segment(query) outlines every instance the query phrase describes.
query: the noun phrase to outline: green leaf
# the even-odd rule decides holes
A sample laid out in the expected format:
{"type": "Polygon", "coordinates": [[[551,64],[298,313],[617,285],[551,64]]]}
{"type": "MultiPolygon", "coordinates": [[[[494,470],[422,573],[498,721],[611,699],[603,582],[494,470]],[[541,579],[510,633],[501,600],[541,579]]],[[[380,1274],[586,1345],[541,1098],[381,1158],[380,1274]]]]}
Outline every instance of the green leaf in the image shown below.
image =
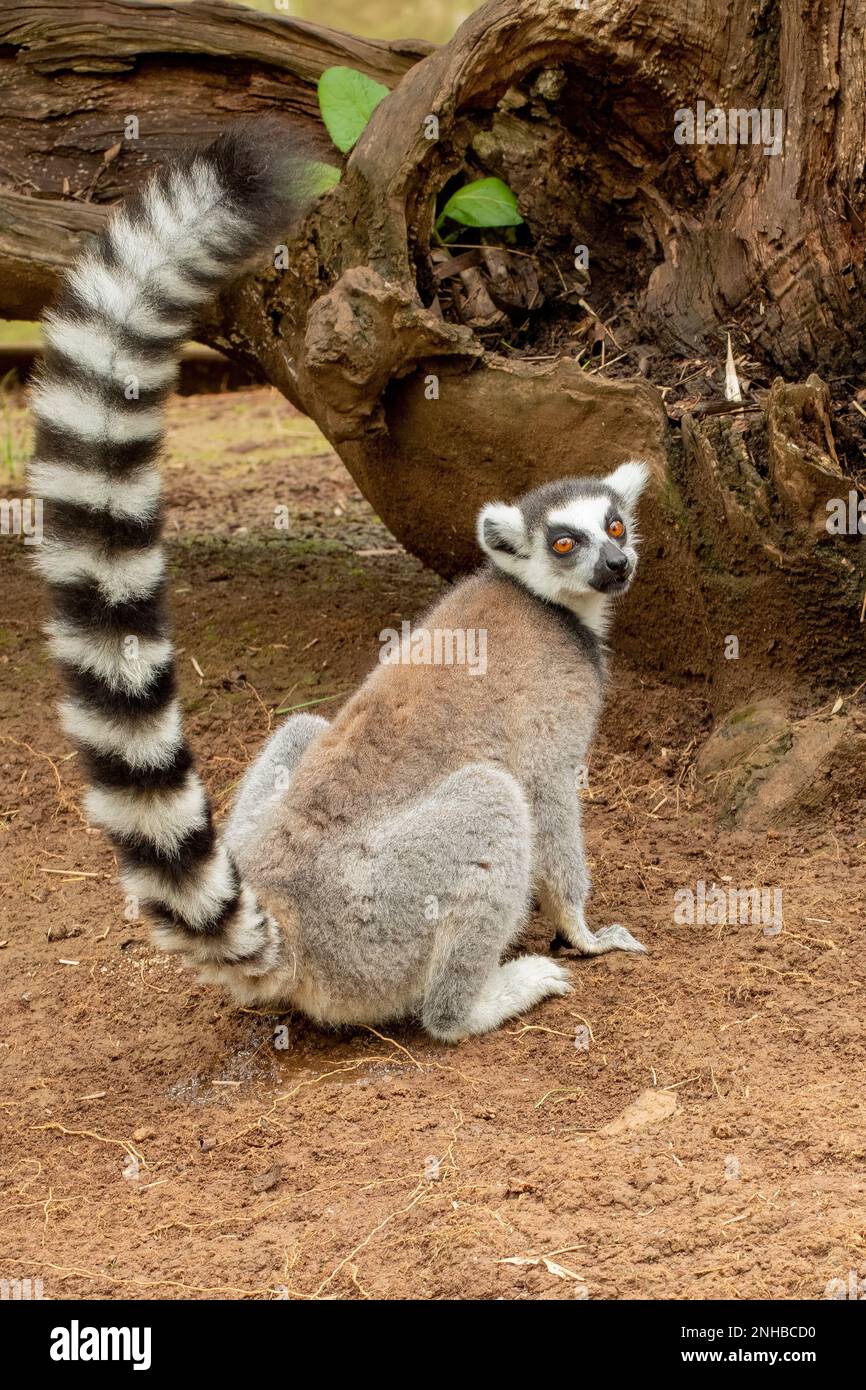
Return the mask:
{"type": "Polygon", "coordinates": [[[514,194],[503,181],[495,177],[488,177],[466,185],[456,191],[447,202],[437,220],[437,228],[449,217],[465,226],[483,227],[517,226],[523,223],[514,194]]]}
{"type": "Polygon", "coordinates": [[[317,90],[319,105],[324,123],[335,145],[344,153],[351,150],[366,126],[376,106],[389,92],[389,88],[375,81],[358,70],[342,66],[334,66],[324,71],[319,80],[317,90]]]}
{"type": "Polygon", "coordinates": [[[318,161],[305,161],[302,178],[303,184],[303,192],[309,197],[319,197],[339,182],[341,177],[341,168],[318,161]]]}

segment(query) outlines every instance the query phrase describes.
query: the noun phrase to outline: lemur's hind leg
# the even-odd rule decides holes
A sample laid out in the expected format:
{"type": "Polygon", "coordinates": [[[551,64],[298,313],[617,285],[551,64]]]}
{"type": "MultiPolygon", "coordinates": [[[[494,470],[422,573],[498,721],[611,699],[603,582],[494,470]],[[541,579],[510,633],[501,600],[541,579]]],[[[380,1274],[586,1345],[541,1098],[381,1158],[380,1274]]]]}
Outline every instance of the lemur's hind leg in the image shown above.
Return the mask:
{"type": "Polygon", "coordinates": [[[287,719],[269,739],[244,776],[224,832],[225,843],[243,870],[246,848],[260,840],[264,819],[279,803],[287,789],[299,761],[309,746],[328,726],[328,721],[312,714],[298,714],[287,719]]]}
{"type": "Polygon", "coordinates": [[[525,956],[501,965],[502,952],[515,940],[526,920],[530,898],[532,828],[527,804],[518,783],[506,771],[478,763],[449,776],[424,803],[424,832],[428,849],[441,866],[442,875],[436,896],[436,923],[421,1012],[424,1025],[430,1034],[447,1042],[488,1031],[553,994],[565,994],[570,988],[566,971],[547,957],[525,956]]]}

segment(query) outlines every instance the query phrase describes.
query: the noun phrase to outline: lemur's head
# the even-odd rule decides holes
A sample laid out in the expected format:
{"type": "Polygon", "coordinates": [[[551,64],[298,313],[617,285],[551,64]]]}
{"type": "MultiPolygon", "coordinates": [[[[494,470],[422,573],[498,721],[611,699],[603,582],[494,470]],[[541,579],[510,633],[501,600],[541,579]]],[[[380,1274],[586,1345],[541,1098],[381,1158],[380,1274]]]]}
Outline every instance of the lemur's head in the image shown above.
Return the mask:
{"type": "Polygon", "coordinates": [[[612,596],[627,591],[637,565],[636,504],[650,473],[646,464],[630,460],[603,478],[572,478],[548,483],[523,496],[515,504],[489,503],[480,512],[477,525],[478,542],[493,564],[547,601],[582,610],[593,596],[612,596]]]}

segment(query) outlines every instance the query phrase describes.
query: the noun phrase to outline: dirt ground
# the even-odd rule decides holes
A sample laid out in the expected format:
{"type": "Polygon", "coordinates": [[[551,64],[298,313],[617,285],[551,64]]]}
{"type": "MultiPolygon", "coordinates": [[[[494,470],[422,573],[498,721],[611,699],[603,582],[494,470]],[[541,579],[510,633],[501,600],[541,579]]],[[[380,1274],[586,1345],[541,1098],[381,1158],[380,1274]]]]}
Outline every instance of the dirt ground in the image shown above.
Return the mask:
{"type": "MultiPolygon", "coordinates": [[[[4,537],[1,651],[3,881],[0,893],[0,1278],[43,1277],[46,1297],[544,1299],[822,1297],[829,1280],[866,1274],[866,1115],[864,1109],[863,827],[844,807],[793,832],[720,831],[696,784],[692,760],[711,723],[701,690],[665,687],[618,663],[583,799],[595,888],[593,925],[622,920],[651,948],[650,956],[570,960],[574,991],[493,1035],[446,1048],[411,1027],[325,1034],[298,1018],[235,1009],[150,947],[144,923],[125,920],[110,849],[82,817],[78,771],[53,714],[57,684],[40,639],[41,595],[21,541],[4,537]],[[699,882],[782,888],[785,928],[770,936],[758,925],[676,926],[673,893],[699,882]]],[[[416,615],[441,584],[394,544],[312,426],[268,390],[173,402],[166,478],[182,690],[191,735],[219,811],[280,710],[305,706],[329,714],[377,659],[379,629],[416,615]]],[[[545,950],[551,931],[534,917],[526,941],[545,950]]]]}

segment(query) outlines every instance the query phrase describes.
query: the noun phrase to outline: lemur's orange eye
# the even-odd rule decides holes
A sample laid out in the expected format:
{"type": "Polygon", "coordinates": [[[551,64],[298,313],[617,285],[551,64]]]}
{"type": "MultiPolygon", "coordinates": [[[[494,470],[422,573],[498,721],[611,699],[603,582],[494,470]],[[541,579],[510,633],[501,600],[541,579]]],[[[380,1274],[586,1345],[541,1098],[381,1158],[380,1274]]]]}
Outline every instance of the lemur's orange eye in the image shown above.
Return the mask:
{"type": "Polygon", "coordinates": [[[607,529],[609,535],[614,539],[620,539],[624,533],[625,528],[621,519],[617,518],[610,522],[607,529]]]}
{"type": "Polygon", "coordinates": [[[572,552],[575,547],[575,542],[572,537],[563,536],[556,539],[552,544],[552,548],[556,553],[564,555],[572,552]]]}

